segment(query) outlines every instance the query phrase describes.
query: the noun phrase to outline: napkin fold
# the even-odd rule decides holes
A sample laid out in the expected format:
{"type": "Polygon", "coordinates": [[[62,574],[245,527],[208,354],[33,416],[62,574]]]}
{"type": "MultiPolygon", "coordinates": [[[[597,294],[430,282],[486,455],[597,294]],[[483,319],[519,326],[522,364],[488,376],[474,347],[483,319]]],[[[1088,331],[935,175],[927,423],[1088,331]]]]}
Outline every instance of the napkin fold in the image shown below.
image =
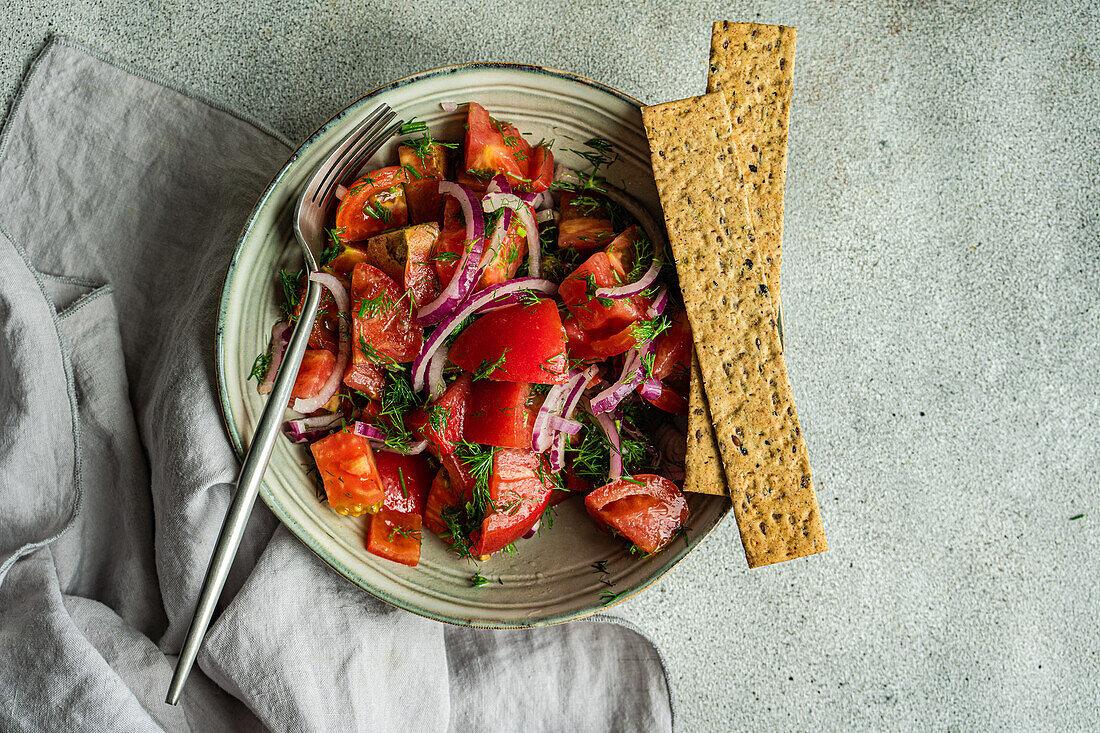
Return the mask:
{"type": "Polygon", "coordinates": [[[671,696],[658,652],[643,635],[613,619],[528,631],[490,632],[441,625],[386,605],[350,584],[318,560],[258,502],[203,650],[178,708],[162,701],[239,468],[218,414],[212,338],[222,281],[241,227],[263,188],[291,151],[286,139],[254,122],[54,37],[30,67],[0,136],[0,476],[0,730],[390,730],[672,730],[671,696]]]}

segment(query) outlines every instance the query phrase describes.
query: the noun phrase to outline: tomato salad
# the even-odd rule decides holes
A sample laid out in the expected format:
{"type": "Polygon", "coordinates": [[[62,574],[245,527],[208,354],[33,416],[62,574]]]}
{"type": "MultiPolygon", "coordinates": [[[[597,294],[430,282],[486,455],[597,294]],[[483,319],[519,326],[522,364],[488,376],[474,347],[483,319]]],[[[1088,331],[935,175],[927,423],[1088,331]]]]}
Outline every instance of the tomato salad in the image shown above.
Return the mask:
{"type": "MultiPolygon", "coordinates": [[[[599,138],[573,149],[592,165],[586,173],[555,165],[551,141],[531,145],[517,129],[470,101],[464,143],[439,142],[422,121],[403,125],[397,164],[369,172],[339,191],[321,271],[309,276],[326,290],[294,388],[291,408],[305,417],[288,421],[283,429],[294,442],[308,443],[320,483],[319,496],[341,515],[369,515],[367,551],[413,567],[419,560],[423,527],[431,530],[461,557],[485,560],[495,552],[516,552],[516,542],[551,526],[554,505],[578,495],[596,525],[621,537],[643,556],[660,551],[683,529],[689,510],[677,481],[683,481],[683,422],[672,416],[685,414],[691,335],[671,267],[664,267],[660,235],[644,210],[598,174],[615,160],[613,147],[599,138]]],[[[307,273],[291,274],[280,272],[286,318],[274,327],[269,351],[259,356],[253,369],[261,394],[269,393],[303,298],[307,273]]]]}

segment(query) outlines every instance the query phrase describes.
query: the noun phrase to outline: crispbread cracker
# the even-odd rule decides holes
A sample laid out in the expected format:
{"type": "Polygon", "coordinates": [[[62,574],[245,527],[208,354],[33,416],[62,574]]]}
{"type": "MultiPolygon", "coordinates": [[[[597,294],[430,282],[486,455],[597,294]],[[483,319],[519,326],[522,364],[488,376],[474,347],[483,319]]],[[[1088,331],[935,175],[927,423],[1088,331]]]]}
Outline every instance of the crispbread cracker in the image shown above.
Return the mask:
{"type": "Polygon", "coordinates": [[[725,496],[729,494],[711,422],[709,408],[706,403],[696,356],[693,351],[691,366],[688,411],[688,428],[684,488],[685,492],[700,493],[725,496]]]}
{"type": "Polygon", "coordinates": [[[739,187],[730,184],[728,172],[734,152],[729,106],[722,92],[641,109],[650,146],[652,164],[714,424],[717,442],[748,562],[751,568],[827,550],[827,546],[812,483],[807,453],[794,405],[765,272],[752,232],[752,221],[739,187]]]}
{"type": "Polygon", "coordinates": [[[733,127],[746,143],[743,174],[749,187],[748,195],[756,241],[764,260],[767,281],[776,304],[780,304],[780,280],[785,181],[788,143],[788,133],[795,48],[797,31],[792,27],[721,21],[713,25],[707,92],[725,91],[730,104],[733,127]]]}
{"type": "MultiPolygon", "coordinates": [[[[777,312],[780,307],[780,282],[787,144],[796,37],[797,31],[791,27],[722,21],[713,25],[708,92],[725,91],[730,104],[735,146],[733,160],[738,180],[747,185],[746,193],[757,245],[763,255],[767,280],[777,312]]],[[[714,493],[715,468],[720,459],[711,430],[712,421],[700,381],[692,380],[689,395],[687,447],[688,467],[684,491],[714,493]]]]}

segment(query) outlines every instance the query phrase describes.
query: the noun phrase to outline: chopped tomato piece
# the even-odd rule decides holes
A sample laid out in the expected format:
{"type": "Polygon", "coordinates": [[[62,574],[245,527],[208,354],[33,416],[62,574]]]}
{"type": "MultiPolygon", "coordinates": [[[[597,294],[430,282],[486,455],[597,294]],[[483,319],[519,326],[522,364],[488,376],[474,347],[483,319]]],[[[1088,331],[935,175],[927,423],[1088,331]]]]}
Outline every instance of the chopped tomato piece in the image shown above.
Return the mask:
{"type": "MultiPolygon", "coordinates": [[[[327,289],[323,289],[319,309],[311,331],[308,346],[312,349],[324,349],[337,353],[339,348],[339,327],[340,321],[339,310],[334,299],[327,289]]],[[[293,312],[293,318],[298,319],[305,298],[307,283],[304,271],[298,276],[297,291],[297,299],[293,312]]],[[[346,286],[349,282],[345,276],[337,274],[338,279],[346,286]]]]}
{"type": "Polygon", "coordinates": [[[483,315],[463,330],[452,346],[449,359],[465,370],[493,380],[539,384],[561,384],[567,381],[567,366],[565,333],[555,301],[544,298],[533,304],[516,304],[483,315]],[[487,376],[480,373],[489,370],[487,376]]]}
{"type": "Polygon", "coordinates": [[[602,201],[587,193],[563,192],[560,198],[560,215],[558,225],[558,245],[561,250],[571,249],[587,254],[596,251],[610,243],[615,237],[613,225],[602,201]]]}
{"type": "Polygon", "coordinates": [[[450,538],[441,536],[446,533],[446,525],[442,518],[443,511],[472,499],[475,480],[464,462],[453,454],[448,454],[441,457],[443,468],[437,472],[429,493],[424,514],[425,525],[447,542],[450,538]]]}
{"type": "Polygon", "coordinates": [[[492,173],[488,173],[475,175],[462,170],[456,171],[455,181],[470,188],[475,193],[479,195],[484,195],[492,176],[492,173]]]}
{"type": "Polygon", "coordinates": [[[660,409],[673,414],[687,414],[688,406],[686,399],[667,384],[662,384],[662,391],[659,397],[652,399],[643,395],[643,399],[660,409]]]}
{"type": "Polygon", "coordinates": [[[432,258],[441,288],[445,287],[450,281],[466,248],[466,232],[465,223],[459,203],[453,196],[446,196],[445,200],[441,230],[433,252],[432,258]]]}
{"type": "Polygon", "coordinates": [[[349,432],[336,432],[311,444],[310,449],[315,461],[324,486],[329,504],[339,514],[358,516],[367,512],[375,512],[382,504],[384,495],[373,453],[368,440],[349,432]]]}
{"type": "Polygon", "coordinates": [[[519,186],[521,190],[537,193],[548,190],[553,181],[554,169],[554,158],[552,152],[545,146],[541,145],[533,149],[528,174],[531,183],[523,183],[519,186]]]}
{"type": "Polygon", "coordinates": [[[600,337],[591,331],[587,331],[580,326],[575,317],[571,315],[562,321],[567,334],[570,359],[578,360],[600,360],[623,353],[636,345],[632,324],[619,331],[600,337]]]}
{"type": "MultiPolygon", "coordinates": [[[[527,236],[526,230],[518,216],[512,216],[510,224],[494,257],[487,262],[490,252],[484,252],[481,263],[485,268],[475,288],[475,292],[503,282],[514,277],[519,268],[526,258],[528,253],[527,236]]],[[[529,207],[534,217],[533,208],[529,207]]]]}
{"type": "Polygon", "coordinates": [[[422,329],[412,316],[401,287],[382,271],[370,265],[358,264],[353,271],[351,294],[352,340],[350,361],[344,376],[344,384],[379,399],[384,381],[382,370],[413,359],[419,351],[423,339],[422,329]]]}
{"type": "Polygon", "coordinates": [[[470,442],[505,448],[530,448],[532,444],[532,428],[543,399],[532,392],[532,385],[526,383],[480,380],[473,383],[470,409],[467,417],[466,438],[470,442]]]}
{"type": "Polygon", "coordinates": [[[605,250],[594,254],[565,279],[559,287],[559,293],[581,328],[592,332],[593,339],[606,338],[643,319],[646,311],[651,303],[650,299],[640,295],[614,300],[596,298],[595,289],[601,287],[615,287],[628,283],[628,274],[633,266],[635,249],[636,227],[631,227],[618,236],[605,250]]]}
{"type": "Polygon", "coordinates": [[[421,551],[422,528],[422,518],[420,514],[399,512],[387,508],[383,508],[370,517],[367,539],[367,550],[374,555],[405,565],[415,567],[418,563],[421,551]]]}
{"type": "Polygon", "coordinates": [[[470,101],[468,108],[467,129],[465,145],[465,167],[467,172],[477,174],[505,174],[513,184],[527,182],[532,149],[513,125],[493,119],[481,105],[470,101]]]}
{"type": "Polygon", "coordinates": [[[328,264],[328,268],[340,275],[348,277],[356,264],[363,263],[371,264],[371,260],[367,252],[365,243],[353,243],[341,241],[337,254],[328,264]]]}
{"type": "Polygon", "coordinates": [[[431,223],[438,223],[442,212],[443,201],[438,189],[439,181],[444,178],[447,165],[447,150],[441,143],[420,143],[415,146],[401,145],[398,149],[399,160],[407,175],[405,189],[408,208],[408,219],[410,224],[431,223]]]}
{"type": "Polygon", "coordinates": [[[685,386],[689,377],[692,348],[692,332],[684,310],[680,310],[671,317],[671,325],[657,337],[652,369],[652,376],[660,380],[671,377],[681,380],[685,386]]]}
{"type": "Polygon", "coordinates": [[[585,499],[586,508],[598,526],[614,530],[648,554],[657,552],[668,544],[687,519],[689,512],[683,493],[674,483],[664,477],[652,474],[639,474],[632,477],[616,480],[591,492],[585,499]]]}
{"type": "Polygon", "coordinates": [[[308,399],[317,396],[331,374],[335,365],[336,355],[327,350],[319,349],[306,349],[296,379],[292,393],[292,399],[308,399]]]}
{"type": "Polygon", "coordinates": [[[448,387],[442,396],[428,405],[409,414],[405,422],[424,439],[428,440],[434,452],[440,456],[452,454],[456,447],[464,438],[464,432],[471,392],[471,376],[464,373],[448,387]]]}
{"type": "Polygon", "coordinates": [[[404,274],[404,286],[417,306],[425,305],[435,299],[440,291],[438,280],[432,261],[432,254],[440,233],[439,225],[433,222],[409,227],[403,231],[406,254],[404,274]]]}
{"type": "Polygon", "coordinates": [[[529,450],[513,449],[498,449],[494,455],[492,472],[488,485],[490,501],[479,531],[473,545],[472,554],[479,556],[489,555],[520,539],[541,517],[549,503],[555,484],[545,456],[529,450]]]}
{"type": "Polygon", "coordinates": [[[374,457],[384,495],[384,507],[390,510],[407,513],[422,514],[433,475],[426,458],[422,455],[406,455],[385,451],[376,451],[374,457]]]}
{"type": "Polygon", "coordinates": [[[384,231],[403,228],[407,222],[407,209],[404,186],[408,178],[406,171],[400,166],[392,166],[374,171],[355,181],[349,188],[337,209],[335,217],[335,227],[345,241],[353,242],[365,240],[384,231]]]}

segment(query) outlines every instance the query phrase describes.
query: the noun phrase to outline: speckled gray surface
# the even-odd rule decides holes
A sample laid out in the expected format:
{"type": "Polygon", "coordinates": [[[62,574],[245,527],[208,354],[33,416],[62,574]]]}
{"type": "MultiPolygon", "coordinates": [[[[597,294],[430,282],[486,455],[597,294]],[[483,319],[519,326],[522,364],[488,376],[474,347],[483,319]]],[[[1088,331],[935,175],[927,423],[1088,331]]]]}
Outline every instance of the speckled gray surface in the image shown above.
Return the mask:
{"type": "Polygon", "coordinates": [[[26,63],[48,32],[60,32],[265,121],[295,141],[371,86],[425,68],[476,59],[541,63],[591,76],[653,103],[704,90],[710,20],[778,22],[799,27],[790,151],[783,281],[789,367],[811,453],[831,550],[822,556],[748,572],[733,521],[724,525],[663,582],[623,607],[624,615],[649,631],[667,654],[682,731],[798,728],[1085,729],[1100,727],[1100,593],[1100,153],[1100,6],[1084,2],[842,3],[814,0],[737,4],[501,2],[470,10],[450,0],[421,5],[344,0],[310,3],[232,0],[189,4],[34,0],[0,7],[0,89],[9,101],[26,63]]]}

